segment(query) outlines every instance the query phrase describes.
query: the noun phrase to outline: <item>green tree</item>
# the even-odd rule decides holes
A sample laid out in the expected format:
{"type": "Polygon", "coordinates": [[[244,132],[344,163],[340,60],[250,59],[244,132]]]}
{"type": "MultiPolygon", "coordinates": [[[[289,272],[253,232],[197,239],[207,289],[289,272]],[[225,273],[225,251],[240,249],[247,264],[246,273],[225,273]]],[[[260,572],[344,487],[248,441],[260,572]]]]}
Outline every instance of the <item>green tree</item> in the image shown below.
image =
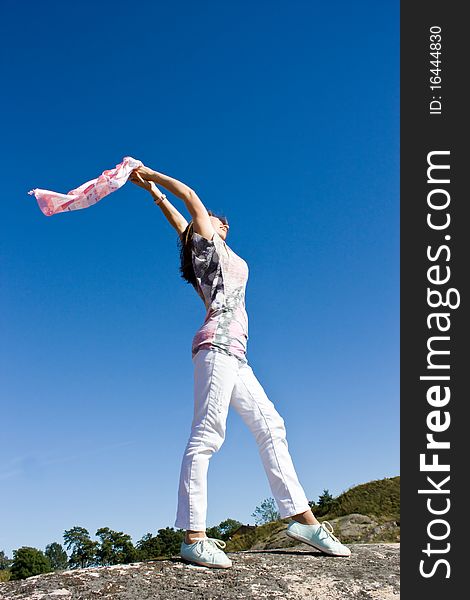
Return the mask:
{"type": "Polygon", "coordinates": [[[206,536],[209,537],[213,538],[222,539],[222,532],[219,527],[218,525],[207,528],[206,529],[206,536]]]}
{"type": "Polygon", "coordinates": [[[4,551],[2,551],[4,550],[0,551],[0,570],[4,570],[9,569],[12,563],[12,560],[8,558],[4,551]]]}
{"type": "Polygon", "coordinates": [[[69,566],[72,568],[84,568],[90,566],[94,566],[96,563],[96,551],[99,544],[97,541],[92,541],[87,530],[81,527],[76,526],[71,529],[64,532],[64,541],[67,549],[73,551],[69,559],[69,566]]]}
{"type": "Polygon", "coordinates": [[[269,522],[276,521],[280,519],[280,514],[276,508],[275,502],[273,498],[269,498],[262,501],[261,506],[256,507],[255,511],[251,514],[255,519],[257,525],[264,524],[269,522]]]}
{"type": "Polygon", "coordinates": [[[323,492],[319,497],[318,505],[323,508],[323,507],[328,506],[330,505],[334,498],[333,497],[330,493],[328,489],[324,489],[323,492]]]}
{"type": "Polygon", "coordinates": [[[3,550],[0,553],[0,582],[4,582],[9,580],[11,576],[10,568],[13,561],[9,559],[3,550]]]}
{"type": "Polygon", "coordinates": [[[175,531],[172,527],[167,527],[164,529],[159,529],[158,532],[157,537],[161,546],[161,556],[172,556],[178,554],[180,549],[181,543],[184,538],[184,532],[180,529],[175,531]]]}
{"type": "Polygon", "coordinates": [[[136,544],[138,560],[151,560],[155,559],[159,557],[163,554],[163,546],[161,541],[158,536],[154,536],[150,533],[146,533],[136,544]]]}
{"type": "Polygon", "coordinates": [[[319,517],[320,516],[326,515],[331,507],[334,500],[333,496],[330,493],[328,489],[324,489],[322,494],[319,496],[317,513],[319,517]]]}
{"type": "Polygon", "coordinates": [[[97,530],[96,534],[101,540],[101,544],[96,551],[96,556],[100,564],[106,566],[106,565],[123,564],[133,562],[137,557],[137,552],[134,547],[130,536],[121,532],[117,532],[105,527],[97,530]]]}
{"type": "Polygon", "coordinates": [[[232,533],[242,525],[240,521],[228,518],[220,523],[218,526],[219,534],[220,539],[227,541],[230,537],[232,533]]]}
{"type": "Polygon", "coordinates": [[[11,567],[11,579],[14,580],[24,579],[28,577],[52,571],[51,563],[46,555],[42,551],[32,547],[23,547],[13,551],[13,563],[11,567]]]}
{"type": "Polygon", "coordinates": [[[319,508],[317,504],[313,501],[308,501],[308,503],[313,514],[316,515],[318,514],[319,508]]]}
{"type": "Polygon", "coordinates": [[[63,548],[62,545],[56,542],[54,542],[46,546],[45,554],[49,559],[53,570],[63,570],[67,569],[68,565],[68,558],[67,554],[63,548]]]}

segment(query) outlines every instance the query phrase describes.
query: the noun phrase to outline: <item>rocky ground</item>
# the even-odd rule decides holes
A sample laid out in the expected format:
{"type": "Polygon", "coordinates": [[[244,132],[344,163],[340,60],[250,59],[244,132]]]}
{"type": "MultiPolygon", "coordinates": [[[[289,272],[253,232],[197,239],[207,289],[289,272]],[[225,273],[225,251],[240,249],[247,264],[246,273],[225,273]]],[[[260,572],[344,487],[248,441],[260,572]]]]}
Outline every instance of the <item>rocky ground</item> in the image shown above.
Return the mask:
{"type": "Polygon", "coordinates": [[[327,556],[302,543],[288,548],[276,548],[227,553],[234,563],[230,569],[212,569],[188,564],[177,556],[170,559],[108,567],[96,567],[45,574],[23,580],[0,583],[0,600],[7,600],[174,600],[181,597],[197,600],[273,599],[294,600],[390,600],[399,598],[399,543],[380,543],[370,544],[349,544],[353,554],[347,558],[336,558],[327,556]]]}

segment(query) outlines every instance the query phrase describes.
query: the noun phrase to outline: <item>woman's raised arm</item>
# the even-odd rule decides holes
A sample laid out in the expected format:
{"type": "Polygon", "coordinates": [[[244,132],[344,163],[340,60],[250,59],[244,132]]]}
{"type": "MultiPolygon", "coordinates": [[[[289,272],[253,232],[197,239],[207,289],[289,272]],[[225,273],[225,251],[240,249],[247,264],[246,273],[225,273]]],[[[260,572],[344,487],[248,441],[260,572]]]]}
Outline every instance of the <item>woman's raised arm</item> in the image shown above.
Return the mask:
{"type": "Polygon", "coordinates": [[[160,207],[167,220],[170,224],[177,232],[180,236],[184,232],[188,224],[187,220],[185,218],[160,191],[152,181],[147,181],[143,179],[134,171],[129,178],[131,182],[149,191],[156,204],[160,207]]]}
{"type": "Polygon", "coordinates": [[[212,240],[214,233],[214,229],[206,208],[194,190],[182,182],[169,176],[153,170],[145,166],[136,169],[134,172],[140,175],[143,179],[160,185],[172,193],[183,201],[192,217],[194,225],[193,230],[207,239],[212,240]]]}

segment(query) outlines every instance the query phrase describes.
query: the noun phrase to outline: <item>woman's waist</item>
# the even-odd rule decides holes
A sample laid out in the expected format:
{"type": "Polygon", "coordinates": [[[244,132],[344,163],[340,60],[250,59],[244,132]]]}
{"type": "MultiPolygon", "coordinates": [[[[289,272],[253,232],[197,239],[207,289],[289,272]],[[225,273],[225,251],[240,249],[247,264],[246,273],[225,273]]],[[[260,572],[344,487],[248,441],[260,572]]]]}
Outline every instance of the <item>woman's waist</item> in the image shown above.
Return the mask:
{"type": "Polygon", "coordinates": [[[217,330],[213,332],[208,332],[200,329],[195,335],[192,341],[192,351],[194,355],[200,348],[212,348],[217,349],[228,354],[232,354],[236,356],[242,357],[246,355],[248,337],[245,333],[241,332],[234,334],[217,330]]]}
{"type": "Polygon", "coordinates": [[[198,344],[193,344],[192,349],[192,356],[194,360],[194,358],[198,352],[206,350],[207,351],[216,351],[235,358],[242,364],[247,364],[248,362],[246,351],[246,347],[239,347],[235,346],[229,347],[212,342],[202,342],[198,344]]]}
{"type": "Polygon", "coordinates": [[[207,312],[203,323],[199,330],[209,327],[215,327],[223,325],[227,327],[240,325],[244,329],[248,330],[248,316],[245,308],[243,305],[239,305],[234,308],[226,306],[220,308],[214,309],[210,307],[207,312]]]}

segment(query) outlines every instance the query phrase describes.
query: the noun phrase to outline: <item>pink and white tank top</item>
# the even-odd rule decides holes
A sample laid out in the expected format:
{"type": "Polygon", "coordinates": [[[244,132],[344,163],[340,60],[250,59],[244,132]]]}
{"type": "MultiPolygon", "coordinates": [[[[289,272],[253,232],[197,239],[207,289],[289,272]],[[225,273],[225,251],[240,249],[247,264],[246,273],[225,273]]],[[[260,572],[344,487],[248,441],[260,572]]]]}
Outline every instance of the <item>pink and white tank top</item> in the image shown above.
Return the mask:
{"type": "Polygon", "coordinates": [[[206,316],[203,324],[194,336],[192,344],[192,356],[194,357],[200,348],[211,348],[236,357],[242,361],[246,361],[246,351],[248,336],[248,319],[245,307],[245,292],[249,271],[247,263],[230,249],[223,239],[215,232],[212,240],[208,240],[193,231],[192,263],[197,281],[197,291],[204,302],[207,310],[206,316]]]}

